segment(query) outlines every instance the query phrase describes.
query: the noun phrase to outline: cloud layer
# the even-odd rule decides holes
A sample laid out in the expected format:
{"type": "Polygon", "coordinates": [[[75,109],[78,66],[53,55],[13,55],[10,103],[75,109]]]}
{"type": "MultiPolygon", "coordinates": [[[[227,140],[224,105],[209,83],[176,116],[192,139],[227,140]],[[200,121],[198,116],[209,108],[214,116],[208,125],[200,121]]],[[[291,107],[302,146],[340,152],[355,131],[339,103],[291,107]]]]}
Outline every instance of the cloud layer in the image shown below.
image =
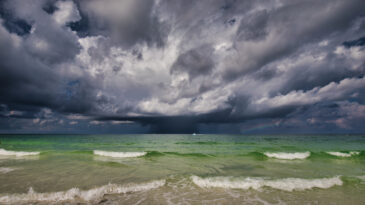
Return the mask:
{"type": "Polygon", "coordinates": [[[136,0],[75,1],[67,0],[6,0],[0,2],[0,132],[66,132],[167,133],[220,133],[325,132],[365,132],[365,35],[365,2],[360,0],[306,1],[279,0],[255,1],[216,0],[210,1],[193,1],[163,0],[148,1],[136,0]]]}

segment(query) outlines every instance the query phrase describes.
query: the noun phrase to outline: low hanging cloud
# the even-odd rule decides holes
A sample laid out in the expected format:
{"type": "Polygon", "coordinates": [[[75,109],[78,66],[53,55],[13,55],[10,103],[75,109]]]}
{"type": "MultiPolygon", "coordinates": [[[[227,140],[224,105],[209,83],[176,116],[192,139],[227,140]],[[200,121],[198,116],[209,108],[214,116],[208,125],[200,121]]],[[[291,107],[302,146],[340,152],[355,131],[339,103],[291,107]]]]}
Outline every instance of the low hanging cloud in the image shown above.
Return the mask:
{"type": "Polygon", "coordinates": [[[365,3],[359,0],[309,1],[237,1],[231,0],[195,1],[161,0],[157,1],[127,0],[86,1],[58,0],[3,0],[0,4],[0,132],[58,132],[169,133],[216,132],[247,133],[256,132],[255,126],[268,125],[259,132],[365,132],[360,122],[365,122],[365,43],[365,3]]]}

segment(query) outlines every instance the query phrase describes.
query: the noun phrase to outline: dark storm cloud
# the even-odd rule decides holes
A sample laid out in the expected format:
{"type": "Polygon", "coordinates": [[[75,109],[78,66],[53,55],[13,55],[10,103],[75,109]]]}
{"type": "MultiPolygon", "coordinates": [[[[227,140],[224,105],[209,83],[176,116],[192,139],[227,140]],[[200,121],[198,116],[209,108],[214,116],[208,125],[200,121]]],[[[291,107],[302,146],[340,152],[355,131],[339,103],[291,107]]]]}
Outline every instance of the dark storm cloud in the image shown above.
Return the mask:
{"type": "Polygon", "coordinates": [[[349,41],[345,41],[343,44],[344,46],[348,48],[356,46],[364,46],[365,44],[365,37],[361,37],[361,38],[355,40],[349,41]]]}
{"type": "MultiPolygon", "coordinates": [[[[14,2],[6,1],[2,4],[14,14],[25,18],[37,28],[30,34],[22,38],[10,33],[3,27],[0,28],[0,60],[1,71],[0,80],[0,102],[6,104],[13,109],[26,110],[30,107],[35,107],[35,112],[39,111],[39,107],[48,107],[63,112],[85,112],[91,109],[91,105],[96,100],[91,98],[93,91],[93,84],[86,75],[75,85],[71,85],[68,81],[72,80],[72,77],[64,75],[56,68],[54,64],[61,63],[72,60],[79,51],[79,45],[76,38],[73,34],[61,27],[57,27],[50,17],[46,13],[42,13],[41,7],[32,7],[27,4],[22,4],[18,1],[11,5],[14,2]],[[29,10],[32,10],[29,14],[29,10]]],[[[4,25],[10,19],[4,19],[2,21],[4,25]]]]}
{"type": "Polygon", "coordinates": [[[360,66],[356,69],[352,69],[350,64],[348,62],[344,62],[343,59],[337,58],[331,55],[324,58],[326,58],[323,63],[314,63],[306,64],[297,67],[291,71],[287,73],[289,76],[286,84],[281,88],[280,92],[284,94],[289,92],[293,90],[310,90],[318,86],[322,87],[332,82],[339,82],[345,78],[362,77],[365,75],[365,66],[360,66]]]}
{"type": "Polygon", "coordinates": [[[47,0],[49,1],[45,1],[43,6],[42,7],[43,10],[49,14],[53,14],[56,11],[60,9],[55,5],[57,1],[55,0],[47,0]]]}
{"type": "Polygon", "coordinates": [[[189,50],[185,52],[178,57],[176,61],[173,65],[171,69],[171,73],[175,73],[175,72],[179,73],[184,72],[188,73],[191,80],[201,75],[209,75],[212,71],[214,68],[214,64],[215,64],[212,58],[213,50],[214,49],[210,46],[208,45],[204,45],[197,48],[189,50]]]}
{"type": "MultiPolygon", "coordinates": [[[[242,61],[240,66],[233,69],[227,69],[224,75],[228,81],[235,79],[240,76],[259,69],[263,66],[269,63],[291,54],[307,43],[320,40],[337,31],[341,31],[350,27],[355,19],[364,16],[363,10],[359,8],[360,5],[365,6],[362,1],[335,1],[330,3],[323,1],[294,1],[278,9],[268,12],[264,11],[260,11],[253,15],[247,18],[242,18],[241,23],[243,32],[241,35],[246,35],[246,38],[260,38],[260,36],[269,35],[271,32],[274,36],[274,42],[267,43],[268,47],[264,50],[257,53],[252,54],[248,57],[252,58],[250,63],[245,65],[242,61]],[[267,15],[271,16],[268,19],[267,15]],[[320,10],[325,12],[319,12],[320,10]],[[244,30],[248,27],[246,31],[244,30]]],[[[239,28],[238,34],[242,33],[239,28]]]]}
{"type": "Polygon", "coordinates": [[[59,81],[57,76],[55,76],[54,71],[47,68],[42,64],[24,53],[22,49],[15,48],[9,36],[4,29],[0,29],[1,36],[0,41],[1,48],[4,48],[0,51],[1,63],[1,71],[0,82],[1,96],[2,102],[17,102],[27,104],[33,104],[42,106],[46,106],[51,100],[41,100],[43,99],[47,99],[47,96],[54,92],[52,84],[59,81]],[[31,98],[24,94],[32,94],[31,98]],[[42,88],[47,88],[49,89],[42,90],[42,88]]]}
{"type": "MultiPolygon", "coordinates": [[[[15,17],[24,21],[32,27],[33,29],[32,33],[24,38],[24,43],[22,46],[33,56],[48,63],[59,63],[66,60],[70,60],[80,51],[80,46],[77,41],[77,38],[70,32],[64,32],[63,28],[57,25],[54,21],[40,6],[44,5],[39,1],[33,5],[31,2],[17,1],[3,1],[3,7],[15,17]]],[[[4,22],[9,22],[6,18],[4,22]]]]}
{"type": "MultiPolygon", "coordinates": [[[[92,35],[98,35],[100,34],[111,38],[114,44],[119,44],[127,48],[131,47],[138,43],[147,43],[150,45],[163,46],[169,29],[164,23],[154,16],[153,10],[155,5],[155,1],[131,0],[124,1],[112,0],[101,1],[94,0],[90,1],[79,1],[79,8],[83,15],[88,20],[82,20],[88,27],[88,33],[92,35]]],[[[74,25],[73,27],[78,31],[78,27],[74,25]]]]}
{"type": "Polygon", "coordinates": [[[236,103],[243,103],[241,102],[237,102],[242,98],[240,97],[235,99],[231,99],[230,103],[232,104],[232,107],[225,109],[206,114],[197,115],[189,116],[140,116],[122,117],[116,116],[98,117],[94,119],[101,122],[116,121],[133,121],[141,124],[148,127],[150,133],[197,133],[200,129],[200,125],[204,125],[227,124],[236,124],[248,121],[248,120],[277,118],[281,118],[291,113],[295,110],[300,108],[293,106],[284,106],[279,108],[273,109],[268,112],[264,112],[244,115],[236,113],[243,110],[237,110],[240,106],[235,107],[236,103]]]}
{"type": "Polygon", "coordinates": [[[3,23],[4,27],[10,32],[12,33],[16,33],[18,35],[24,35],[29,34],[31,27],[31,25],[29,24],[23,19],[18,18],[13,15],[11,10],[7,8],[5,2],[3,1],[4,2],[0,2],[0,17],[5,20],[3,23]]]}
{"type": "Polygon", "coordinates": [[[361,124],[365,119],[365,94],[363,90],[365,83],[365,52],[364,48],[365,22],[364,1],[356,0],[310,1],[243,1],[229,0],[195,1],[164,0],[156,1],[130,0],[83,1],[59,0],[8,0],[0,2],[0,132],[74,132],[138,132],[171,133],[213,132],[248,133],[255,132],[255,127],[265,124],[266,132],[304,131],[323,132],[330,130],[337,132],[356,132],[365,131],[361,124]]]}

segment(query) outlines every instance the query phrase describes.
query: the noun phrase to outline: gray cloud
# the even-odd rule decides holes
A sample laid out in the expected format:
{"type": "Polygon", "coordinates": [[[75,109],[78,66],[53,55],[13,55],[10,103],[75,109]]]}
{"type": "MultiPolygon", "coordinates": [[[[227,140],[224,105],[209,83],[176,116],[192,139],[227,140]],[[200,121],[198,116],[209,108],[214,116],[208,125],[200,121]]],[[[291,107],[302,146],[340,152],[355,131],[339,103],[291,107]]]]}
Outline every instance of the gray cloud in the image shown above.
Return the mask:
{"type": "Polygon", "coordinates": [[[266,10],[262,10],[255,13],[249,16],[243,18],[240,23],[239,27],[236,34],[239,41],[249,41],[260,40],[266,37],[267,33],[268,34],[266,29],[269,17],[269,15],[267,11],[266,10]]]}
{"type": "Polygon", "coordinates": [[[171,71],[171,73],[178,73],[185,72],[189,74],[189,78],[192,79],[201,75],[209,75],[212,71],[214,68],[214,64],[215,64],[212,58],[213,52],[213,48],[208,45],[204,45],[197,48],[192,49],[185,52],[178,57],[176,61],[172,66],[171,71]]]}
{"type": "Polygon", "coordinates": [[[147,44],[160,47],[164,45],[169,28],[154,14],[155,1],[132,0],[122,1],[114,0],[100,1],[94,0],[92,1],[84,1],[80,2],[79,7],[87,19],[89,33],[93,35],[103,35],[111,38],[113,44],[118,44],[127,48],[131,47],[138,43],[147,43],[147,44]]]}
{"type": "Polygon", "coordinates": [[[345,41],[343,44],[344,46],[348,48],[356,46],[364,46],[365,44],[365,37],[361,37],[361,38],[355,40],[345,41]]]}
{"type": "Polygon", "coordinates": [[[129,0],[85,1],[35,0],[29,1],[7,0],[0,3],[0,73],[0,132],[96,132],[100,130],[107,132],[144,132],[165,133],[218,132],[251,133],[256,125],[265,125],[265,132],[324,132],[328,131],[343,132],[365,132],[361,124],[365,119],[365,94],[363,90],[365,83],[365,50],[364,46],[365,22],[364,2],[359,0],[341,1],[239,1],[231,0],[195,1],[155,1],[129,0]]]}

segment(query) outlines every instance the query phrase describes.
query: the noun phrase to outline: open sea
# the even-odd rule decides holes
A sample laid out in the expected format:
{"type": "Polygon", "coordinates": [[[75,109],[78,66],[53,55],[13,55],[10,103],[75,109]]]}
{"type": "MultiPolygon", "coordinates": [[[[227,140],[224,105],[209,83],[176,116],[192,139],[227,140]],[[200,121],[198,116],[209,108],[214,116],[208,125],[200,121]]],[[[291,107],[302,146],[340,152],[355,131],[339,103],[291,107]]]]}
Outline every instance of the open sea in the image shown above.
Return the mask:
{"type": "Polygon", "coordinates": [[[0,135],[0,204],[207,204],[355,204],[365,204],[365,135],[157,135],[0,135]]]}

